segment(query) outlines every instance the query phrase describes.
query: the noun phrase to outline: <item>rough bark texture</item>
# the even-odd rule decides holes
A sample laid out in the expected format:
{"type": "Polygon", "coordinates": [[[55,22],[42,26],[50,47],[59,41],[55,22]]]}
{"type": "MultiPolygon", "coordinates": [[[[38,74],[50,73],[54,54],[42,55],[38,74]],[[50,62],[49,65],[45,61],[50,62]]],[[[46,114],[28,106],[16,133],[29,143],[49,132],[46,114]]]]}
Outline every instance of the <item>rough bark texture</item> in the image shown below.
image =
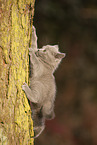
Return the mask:
{"type": "Polygon", "coordinates": [[[33,123],[31,117],[31,112],[30,107],[28,103],[28,101],[23,91],[22,90],[22,85],[25,81],[26,82],[28,83],[29,69],[29,60],[28,49],[30,45],[31,41],[31,30],[34,11],[34,0],[1,0],[0,3],[0,144],[9,145],[33,145],[33,123]]]}

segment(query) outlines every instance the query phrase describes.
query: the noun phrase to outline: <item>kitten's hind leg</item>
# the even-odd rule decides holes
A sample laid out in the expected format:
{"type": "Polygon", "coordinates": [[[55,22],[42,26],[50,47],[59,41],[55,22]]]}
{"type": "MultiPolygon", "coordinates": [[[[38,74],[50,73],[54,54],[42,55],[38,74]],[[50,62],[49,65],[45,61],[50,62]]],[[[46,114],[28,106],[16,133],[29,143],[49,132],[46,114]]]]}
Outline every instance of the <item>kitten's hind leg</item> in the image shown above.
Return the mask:
{"type": "Polygon", "coordinates": [[[23,91],[24,90],[27,97],[30,101],[34,103],[38,103],[39,98],[38,100],[39,93],[38,95],[37,92],[33,90],[32,91],[26,83],[25,82],[22,86],[23,91]]]}
{"type": "Polygon", "coordinates": [[[45,117],[47,120],[51,120],[55,118],[55,114],[53,110],[50,114],[46,114],[45,117]]]}
{"type": "Polygon", "coordinates": [[[45,127],[45,125],[42,126],[34,127],[34,137],[32,138],[36,138],[41,134],[45,127]]]}

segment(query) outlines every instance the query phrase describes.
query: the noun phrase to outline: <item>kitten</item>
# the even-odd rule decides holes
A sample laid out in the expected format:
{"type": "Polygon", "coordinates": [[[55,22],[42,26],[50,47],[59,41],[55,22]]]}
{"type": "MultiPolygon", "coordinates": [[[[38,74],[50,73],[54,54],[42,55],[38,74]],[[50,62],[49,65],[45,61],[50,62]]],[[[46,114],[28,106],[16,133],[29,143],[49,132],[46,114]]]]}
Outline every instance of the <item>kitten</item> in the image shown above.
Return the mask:
{"type": "Polygon", "coordinates": [[[52,45],[47,45],[42,47],[42,49],[37,49],[37,40],[36,31],[33,25],[32,44],[32,48],[29,48],[30,62],[30,88],[25,82],[22,87],[22,88],[25,92],[27,97],[30,101],[31,108],[32,112],[32,117],[34,124],[34,131],[35,135],[34,138],[39,136],[44,129],[45,127],[45,119],[53,119],[55,115],[54,110],[54,105],[56,90],[55,79],[53,75],[54,72],[60,63],[62,59],[63,58],[65,57],[65,53],[63,53],[59,52],[59,50],[58,45],[50,46],[52,45]]]}

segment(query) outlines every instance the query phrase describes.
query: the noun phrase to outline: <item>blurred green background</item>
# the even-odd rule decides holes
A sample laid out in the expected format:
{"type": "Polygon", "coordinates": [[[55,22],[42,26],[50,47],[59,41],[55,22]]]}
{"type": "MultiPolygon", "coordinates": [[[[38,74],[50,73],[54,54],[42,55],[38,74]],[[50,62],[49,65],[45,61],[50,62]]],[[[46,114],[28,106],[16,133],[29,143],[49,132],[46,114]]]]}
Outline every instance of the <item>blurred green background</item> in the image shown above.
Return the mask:
{"type": "Polygon", "coordinates": [[[55,73],[57,88],[57,94],[55,104],[56,119],[50,121],[46,121],[46,128],[44,132],[35,140],[35,145],[97,145],[97,0],[36,0],[35,9],[34,24],[37,30],[39,49],[43,46],[48,44],[53,45],[58,44],[61,52],[65,52],[66,56],[63,60],[57,71],[55,73]]]}

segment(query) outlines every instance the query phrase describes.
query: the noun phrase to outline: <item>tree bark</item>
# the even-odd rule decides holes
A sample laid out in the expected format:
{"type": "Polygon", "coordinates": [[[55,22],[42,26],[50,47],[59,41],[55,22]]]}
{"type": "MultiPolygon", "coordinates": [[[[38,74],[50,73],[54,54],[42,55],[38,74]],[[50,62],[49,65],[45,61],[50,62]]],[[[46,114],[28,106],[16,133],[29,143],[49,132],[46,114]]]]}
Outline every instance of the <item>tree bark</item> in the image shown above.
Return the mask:
{"type": "Polygon", "coordinates": [[[30,47],[31,43],[31,31],[33,21],[34,9],[34,0],[1,0],[0,3],[0,143],[6,145],[33,145],[33,122],[31,118],[31,112],[29,104],[24,92],[22,90],[22,86],[24,82],[29,82],[29,61],[28,48],[30,47]]]}

